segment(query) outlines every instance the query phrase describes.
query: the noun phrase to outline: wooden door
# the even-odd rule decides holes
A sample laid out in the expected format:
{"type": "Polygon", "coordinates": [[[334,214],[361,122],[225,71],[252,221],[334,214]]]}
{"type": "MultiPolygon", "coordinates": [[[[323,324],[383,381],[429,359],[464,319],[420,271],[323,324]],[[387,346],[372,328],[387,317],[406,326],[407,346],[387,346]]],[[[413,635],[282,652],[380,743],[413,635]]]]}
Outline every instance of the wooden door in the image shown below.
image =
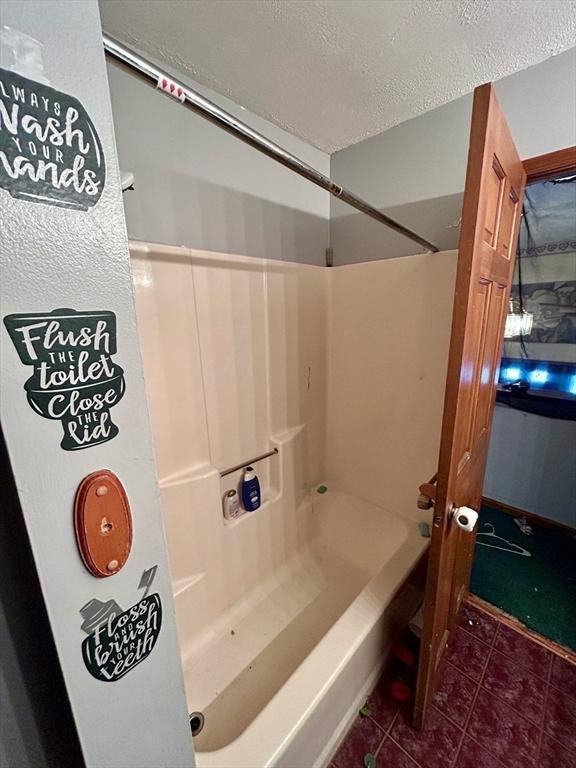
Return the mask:
{"type": "Polygon", "coordinates": [[[505,320],[514,265],[525,180],[525,173],[491,84],[486,84],[475,90],[461,229],[439,461],[435,492],[434,513],[424,612],[424,625],[414,715],[415,725],[422,726],[435,688],[439,664],[462,599],[468,588],[475,536],[458,528],[452,516],[454,508],[466,506],[479,510],[481,499],[505,320]]]}

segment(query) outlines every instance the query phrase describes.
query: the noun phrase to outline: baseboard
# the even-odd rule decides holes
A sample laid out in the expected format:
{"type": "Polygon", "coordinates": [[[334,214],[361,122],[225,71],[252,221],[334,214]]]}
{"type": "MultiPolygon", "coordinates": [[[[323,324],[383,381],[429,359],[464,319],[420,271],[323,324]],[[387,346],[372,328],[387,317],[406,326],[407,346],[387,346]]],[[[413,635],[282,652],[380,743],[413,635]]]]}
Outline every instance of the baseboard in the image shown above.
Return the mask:
{"type": "Polygon", "coordinates": [[[576,528],[554,520],[504,503],[500,501],[482,496],[482,504],[495,508],[513,517],[526,517],[527,520],[532,520],[535,524],[554,529],[573,535],[576,533],[576,528]]]}

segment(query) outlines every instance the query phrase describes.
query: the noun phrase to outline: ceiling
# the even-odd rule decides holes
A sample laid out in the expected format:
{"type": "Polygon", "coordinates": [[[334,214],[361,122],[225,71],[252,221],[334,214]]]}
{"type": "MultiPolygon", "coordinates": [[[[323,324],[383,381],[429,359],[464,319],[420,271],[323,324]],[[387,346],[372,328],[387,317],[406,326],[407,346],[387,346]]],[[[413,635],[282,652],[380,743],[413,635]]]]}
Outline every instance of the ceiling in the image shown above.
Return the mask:
{"type": "Polygon", "coordinates": [[[502,77],[539,62],[574,45],[576,37],[576,2],[572,0],[100,0],[103,25],[106,32],[229,98],[326,152],[333,152],[389,128],[473,90],[476,85],[502,77]]]}

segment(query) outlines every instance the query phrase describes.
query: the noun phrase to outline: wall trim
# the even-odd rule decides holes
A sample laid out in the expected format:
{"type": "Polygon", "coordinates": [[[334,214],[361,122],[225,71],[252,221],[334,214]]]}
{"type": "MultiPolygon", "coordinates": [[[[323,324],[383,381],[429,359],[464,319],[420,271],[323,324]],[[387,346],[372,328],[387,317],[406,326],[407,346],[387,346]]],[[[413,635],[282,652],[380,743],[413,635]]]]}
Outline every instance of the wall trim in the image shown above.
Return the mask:
{"type": "Polygon", "coordinates": [[[526,517],[529,521],[531,520],[536,524],[563,532],[564,534],[575,535],[576,528],[549,518],[512,506],[500,501],[488,497],[482,496],[482,503],[495,508],[513,517],[526,517]]]}

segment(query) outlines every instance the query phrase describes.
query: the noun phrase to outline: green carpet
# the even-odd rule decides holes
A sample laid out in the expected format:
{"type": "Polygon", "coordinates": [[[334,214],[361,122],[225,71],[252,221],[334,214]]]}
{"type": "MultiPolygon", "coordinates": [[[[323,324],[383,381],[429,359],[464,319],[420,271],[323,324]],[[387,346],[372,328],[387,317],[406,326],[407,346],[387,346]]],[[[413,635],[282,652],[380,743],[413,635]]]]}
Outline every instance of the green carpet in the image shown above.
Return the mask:
{"type": "Polygon", "coordinates": [[[523,535],[511,516],[491,507],[482,506],[477,533],[491,531],[490,523],[496,535],[530,552],[529,557],[480,545],[481,541],[499,546],[508,547],[505,543],[486,536],[479,536],[477,541],[470,588],[473,593],[520,620],[524,624],[542,635],[576,651],[576,537],[558,530],[532,524],[534,536],[523,535]]]}

